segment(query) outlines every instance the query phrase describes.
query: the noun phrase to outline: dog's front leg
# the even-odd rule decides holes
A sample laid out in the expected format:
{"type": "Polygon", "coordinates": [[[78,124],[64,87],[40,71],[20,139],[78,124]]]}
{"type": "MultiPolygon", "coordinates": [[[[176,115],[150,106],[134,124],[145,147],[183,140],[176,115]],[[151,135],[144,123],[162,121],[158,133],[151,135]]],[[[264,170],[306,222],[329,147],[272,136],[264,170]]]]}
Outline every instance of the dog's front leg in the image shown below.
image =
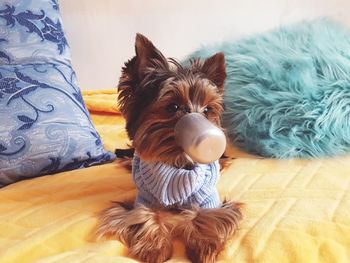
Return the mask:
{"type": "Polygon", "coordinates": [[[164,262],[170,258],[172,254],[172,243],[171,228],[163,220],[162,216],[163,211],[154,210],[149,208],[143,207],[141,213],[135,216],[145,217],[145,222],[137,226],[137,231],[134,233],[129,246],[130,253],[138,258],[144,262],[149,263],[160,263],[164,262]]]}
{"type": "Polygon", "coordinates": [[[115,203],[112,207],[106,210],[101,214],[100,221],[97,232],[98,236],[113,236],[117,238],[129,247],[130,254],[147,263],[161,263],[169,259],[172,254],[172,242],[171,232],[173,228],[165,219],[167,212],[159,210],[155,210],[141,205],[141,206],[133,208],[134,207],[121,203],[115,203]]]}
{"type": "Polygon", "coordinates": [[[181,228],[182,235],[186,248],[186,253],[189,259],[194,263],[215,263],[218,255],[224,247],[227,240],[233,235],[237,228],[239,222],[242,218],[240,207],[240,203],[230,202],[225,201],[220,208],[200,208],[197,210],[186,210],[182,213],[188,220],[184,221],[185,223],[181,228]]]}

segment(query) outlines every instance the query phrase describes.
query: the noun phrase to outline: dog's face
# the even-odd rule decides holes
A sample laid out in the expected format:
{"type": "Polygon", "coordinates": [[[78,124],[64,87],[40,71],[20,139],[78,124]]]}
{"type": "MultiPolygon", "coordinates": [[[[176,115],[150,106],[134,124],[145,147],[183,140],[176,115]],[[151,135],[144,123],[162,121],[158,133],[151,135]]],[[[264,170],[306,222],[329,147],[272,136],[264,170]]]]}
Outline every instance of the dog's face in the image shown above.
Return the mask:
{"type": "Polygon", "coordinates": [[[126,120],[126,127],[129,137],[133,142],[133,146],[143,160],[151,162],[160,161],[178,167],[187,167],[191,165],[192,161],[176,143],[175,139],[174,128],[178,120],[187,113],[194,112],[201,113],[211,122],[220,127],[220,118],[223,108],[223,100],[224,82],[226,77],[224,55],[219,53],[203,61],[193,60],[188,67],[181,66],[177,61],[171,59],[167,60],[162,54],[147,38],[138,33],[135,44],[136,56],[126,63],[123,69],[119,85],[119,107],[126,120]]]}

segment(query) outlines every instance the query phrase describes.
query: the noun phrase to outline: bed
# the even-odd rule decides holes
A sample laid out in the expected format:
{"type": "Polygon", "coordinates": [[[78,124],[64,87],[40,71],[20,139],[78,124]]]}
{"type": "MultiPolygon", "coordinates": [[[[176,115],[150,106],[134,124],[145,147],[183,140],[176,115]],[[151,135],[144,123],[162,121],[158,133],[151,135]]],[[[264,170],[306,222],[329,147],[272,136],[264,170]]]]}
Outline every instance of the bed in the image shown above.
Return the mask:
{"type": "MultiPolygon", "coordinates": [[[[244,218],[237,233],[227,244],[225,249],[218,258],[219,262],[350,262],[350,156],[325,159],[303,160],[292,159],[288,160],[264,159],[242,153],[231,147],[229,151],[234,160],[221,176],[218,186],[221,197],[240,201],[244,203],[244,218]]],[[[43,263],[66,262],[139,262],[128,256],[128,249],[119,240],[96,240],[93,234],[97,223],[99,212],[108,207],[111,201],[131,200],[135,197],[136,191],[129,172],[115,162],[21,181],[0,189],[0,262],[5,263],[39,262],[43,263]]],[[[112,90],[84,91],[84,100],[89,110],[94,124],[102,138],[105,148],[112,151],[116,148],[127,147],[128,141],[124,128],[124,121],[116,106],[116,91],[112,90]]],[[[178,241],[174,241],[174,254],[169,262],[189,262],[186,258],[183,245],[178,241]]]]}
{"type": "MultiPolygon", "coordinates": [[[[202,43],[223,39],[232,34],[236,38],[242,35],[259,32],[285,22],[327,14],[339,18],[348,24],[346,3],[333,3],[313,4],[302,1],[283,1],[277,6],[274,0],[265,2],[254,11],[251,7],[252,3],[243,4],[232,1],[214,7],[212,3],[195,2],[190,5],[176,2],[165,5],[159,1],[151,1],[146,5],[138,5],[132,1],[60,1],[68,37],[81,87],[85,89],[94,88],[99,90],[84,90],[82,101],[71,63],[69,47],[61,27],[57,0],[25,1],[7,0],[0,2],[0,78],[7,80],[0,83],[0,99],[15,92],[12,80],[4,75],[16,75],[22,88],[27,85],[27,91],[16,98],[30,108],[11,119],[8,115],[18,108],[14,101],[6,104],[5,111],[0,106],[0,153],[6,151],[7,141],[1,137],[13,133],[11,129],[1,133],[3,127],[16,124],[16,131],[35,127],[34,122],[41,116],[41,124],[56,119],[44,114],[53,111],[53,107],[46,99],[54,98],[60,107],[66,109],[72,108],[79,113],[75,121],[81,123],[80,115],[85,118],[85,123],[76,127],[86,127],[90,120],[84,105],[88,108],[93,124],[100,135],[105,149],[112,152],[117,148],[126,148],[129,142],[124,129],[125,122],[118,110],[116,90],[100,90],[105,87],[113,87],[118,81],[117,71],[125,60],[134,54],[132,41],[136,32],[141,32],[151,37],[166,54],[180,59],[185,57],[202,43]],[[49,87],[52,91],[57,85],[70,93],[58,98],[58,93],[38,93],[49,87]],[[30,103],[30,98],[46,103],[36,108],[30,103]],[[187,41],[175,41],[168,32],[175,32],[176,40],[181,37],[187,41]],[[68,96],[72,100],[69,108],[67,102],[68,96]],[[37,28],[33,27],[31,21],[36,21],[37,28]],[[260,12],[264,8],[274,12],[260,12]],[[31,75],[41,82],[27,77],[31,75]],[[163,20],[170,23],[157,23],[163,20]],[[27,9],[30,4],[34,9],[27,9]]],[[[329,158],[277,160],[249,155],[231,146],[226,151],[232,159],[232,163],[221,175],[218,186],[221,197],[244,202],[243,212],[244,217],[237,232],[228,242],[224,251],[219,255],[218,262],[264,262],[268,263],[301,262],[350,262],[350,155],[329,158]]],[[[94,233],[100,212],[110,206],[111,202],[135,199],[136,191],[130,172],[115,162],[43,176],[32,175],[33,179],[23,180],[0,188],[0,262],[4,263],[107,262],[139,262],[129,256],[127,247],[117,240],[96,240],[94,233]]],[[[180,241],[174,240],[174,254],[168,262],[188,262],[184,247],[180,241]]],[[[75,135],[86,136],[95,129],[87,129],[84,134],[80,129],[75,135]]],[[[93,132],[90,142],[100,144],[98,136],[93,132]]],[[[36,132],[27,132],[28,136],[34,136],[36,132]]],[[[42,143],[40,136],[33,141],[42,143]]],[[[67,125],[75,122],[68,119],[67,125]]],[[[55,142],[54,151],[59,143],[55,142]]],[[[81,150],[87,148],[80,145],[81,150]]]]}

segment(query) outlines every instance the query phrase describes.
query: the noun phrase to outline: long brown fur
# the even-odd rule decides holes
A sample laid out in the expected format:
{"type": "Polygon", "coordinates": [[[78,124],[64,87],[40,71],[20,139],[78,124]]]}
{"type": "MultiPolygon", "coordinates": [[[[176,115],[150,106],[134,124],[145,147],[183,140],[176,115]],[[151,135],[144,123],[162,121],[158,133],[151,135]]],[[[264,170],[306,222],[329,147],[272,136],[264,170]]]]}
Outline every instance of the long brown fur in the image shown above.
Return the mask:
{"type": "MultiPolygon", "coordinates": [[[[186,68],[173,59],[166,59],[160,51],[144,36],[137,34],[135,45],[136,56],[127,62],[123,68],[119,86],[119,95],[118,100],[121,111],[126,120],[126,128],[133,147],[142,159],[149,162],[158,161],[180,168],[192,169],[193,162],[175,142],[174,127],[178,120],[187,113],[194,112],[203,114],[207,119],[220,128],[220,121],[223,108],[223,101],[224,83],[226,76],[224,55],[220,52],[205,60],[192,60],[186,68]]],[[[162,209],[154,209],[143,206],[134,207],[123,203],[116,203],[111,207],[101,213],[100,221],[97,232],[99,237],[110,236],[118,238],[128,246],[131,254],[146,262],[153,263],[163,262],[171,257],[172,251],[172,241],[174,237],[179,237],[185,242],[187,255],[192,262],[214,263],[217,256],[224,247],[226,242],[235,232],[242,217],[239,203],[225,201],[220,208],[206,209],[195,207],[191,209],[186,209],[175,207],[166,207],[162,209]]],[[[230,159],[221,159],[222,168],[229,163],[230,159]]],[[[121,163],[130,168],[130,159],[125,159],[121,163]]]]}
{"type": "Polygon", "coordinates": [[[116,202],[113,206],[102,213],[100,219],[100,226],[97,232],[98,237],[107,236],[112,236],[116,237],[130,248],[130,254],[137,257],[143,261],[160,263],[165,261],[171,257],[172,251],[172,224],[162,219],[161,211],[158,211],[142,206],[135,208],[130,207],[120,203],[116,202]]]}
{"type": "Polygon", "coordinates": [[[241,203],[227,202],[225,201],[220,208],[187,210],[183,212],[184,217],[188,218],[187,223],[181,226],[182,235],[186,248],[187,255],[192,262],[198,263],[202,262],[211,263],[215,262],[217,256],[223,249],[227,240],[233,235],[238,227],[238,223],[243,218],[240,210],[241,206],[241,203]]]}

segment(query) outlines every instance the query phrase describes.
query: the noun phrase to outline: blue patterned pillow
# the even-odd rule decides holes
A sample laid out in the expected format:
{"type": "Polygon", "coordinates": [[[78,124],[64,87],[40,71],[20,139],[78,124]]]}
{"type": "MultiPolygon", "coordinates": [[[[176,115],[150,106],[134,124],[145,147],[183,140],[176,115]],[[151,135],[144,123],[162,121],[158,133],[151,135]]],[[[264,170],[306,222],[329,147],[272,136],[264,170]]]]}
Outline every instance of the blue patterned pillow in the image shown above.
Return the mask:
{"type": "Polygon", "coordinates": [[[75,73],[71,66],[68,46],[62,29],[57,2],[53,0],[36,0],[16,1],[17,5],[12,4],[6,0],[0,3],[0,144],[0,187],[22,179],[90,166],[112,160],[115,155],[105,151],[98,134],[94,128],[76,82],[75,73]]]}
{"type": "Polygon", "coordinates": [[[0,2],[0,63],[23,63],[30,62],[34,59],[46,60],[50,60],[51,58],[63,60],[70,63],[70,55],[68,45],[62,27],[62,23],[59,12],[57,0],[6,0],[0,2]]]}

